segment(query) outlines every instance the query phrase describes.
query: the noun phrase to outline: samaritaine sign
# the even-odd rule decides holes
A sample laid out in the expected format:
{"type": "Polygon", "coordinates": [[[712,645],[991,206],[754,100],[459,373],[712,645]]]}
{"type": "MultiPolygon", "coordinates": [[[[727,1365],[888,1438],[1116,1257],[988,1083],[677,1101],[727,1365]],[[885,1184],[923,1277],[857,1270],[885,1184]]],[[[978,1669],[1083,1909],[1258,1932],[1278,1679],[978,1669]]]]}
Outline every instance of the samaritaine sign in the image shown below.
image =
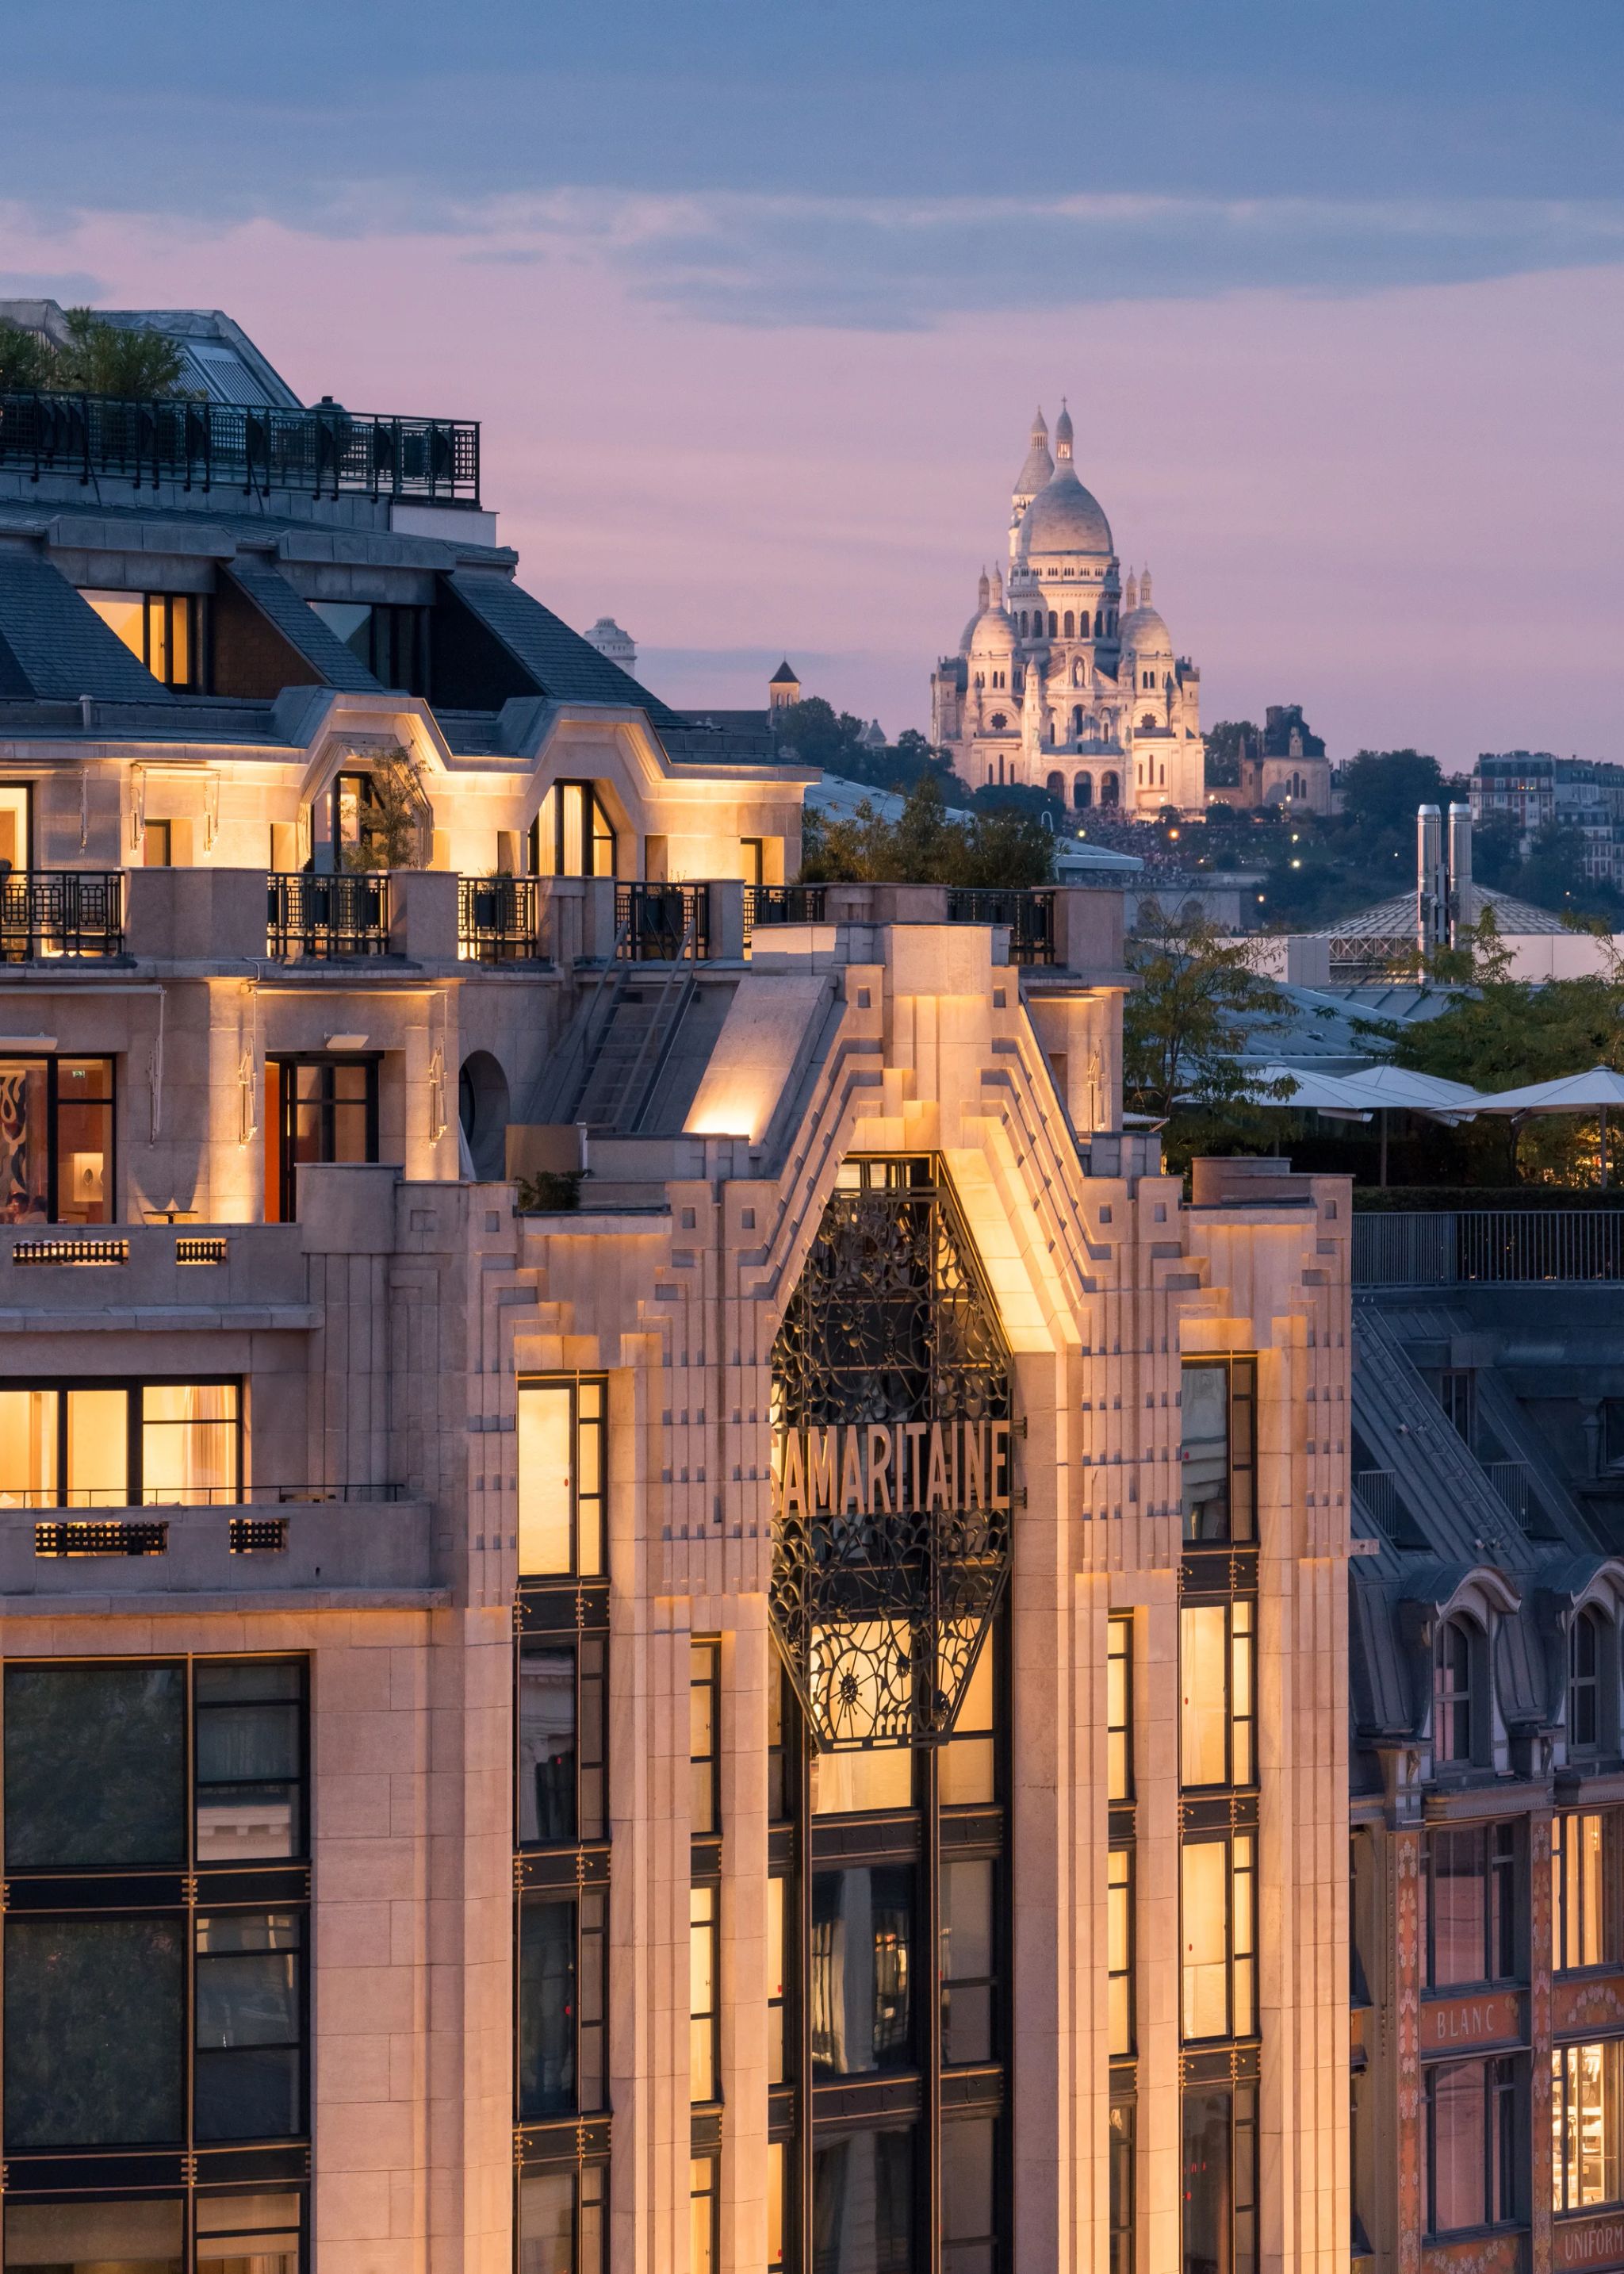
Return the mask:
{"type": "Polygon", "coordinates": [[[848,1162],[827,1207],[775,1344],[773,1361],[774,1622],[778,1642],[818,1743],[825,1748],[935,1743],[948,1733],[1008,1573],[1012,1494],[1009,1360],[992,1303],[939,1163],[910,1158],[848,1162]]]}

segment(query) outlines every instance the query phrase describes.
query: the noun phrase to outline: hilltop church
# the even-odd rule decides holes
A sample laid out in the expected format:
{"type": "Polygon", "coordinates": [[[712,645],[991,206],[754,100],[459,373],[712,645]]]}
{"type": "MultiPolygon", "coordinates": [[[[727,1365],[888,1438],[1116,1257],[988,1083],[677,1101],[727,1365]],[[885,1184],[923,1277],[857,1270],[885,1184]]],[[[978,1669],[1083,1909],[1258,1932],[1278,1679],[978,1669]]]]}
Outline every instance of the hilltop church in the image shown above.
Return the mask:
{"type": "Polygon", "coordinates": [[[1012,493],[1008,575],[981,576],[977,607],[953,655],[943,658],[932,677],[932,740],[949,752],[959,774],[974,787],[1006,783],[1047,787],[1077,813],[1104,807],[1153,817],[1166,807],[1198,813],[1206,807],[1205,746],[1199,717],[1199,673],[1187,659],[1177,657],[1165,622],[1153,605],[1149,570],[1124,585],[1107,516],[1074,471],[1072,420],[1063,407],[1051,454],[1041,410],[1034,417],[1028,453],[1012,493]]]}

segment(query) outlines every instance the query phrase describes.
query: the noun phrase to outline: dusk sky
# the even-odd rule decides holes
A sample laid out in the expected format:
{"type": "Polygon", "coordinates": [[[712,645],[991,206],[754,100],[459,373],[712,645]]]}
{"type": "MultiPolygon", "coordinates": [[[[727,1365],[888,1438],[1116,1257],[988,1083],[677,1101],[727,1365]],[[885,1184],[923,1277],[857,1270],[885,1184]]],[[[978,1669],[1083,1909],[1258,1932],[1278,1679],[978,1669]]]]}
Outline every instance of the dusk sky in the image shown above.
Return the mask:
{"type": "Polygon", "coordinates": [[[753,704],[784,652],[808,688],[896,731],[929,723],[928,674],[972,610],[978,568],[1005,557],[1008,501],[1034,404],[1073,411],[1079,473],[1106,508],[1125,568],[1148,561],[1177,645],[1201,666],[1206,722],[1300,700],[1332,752],[1415,742],[1455,768],[1482,749],[1528,746],[1620,759],[1624,330],[1624,8],[1609,0],[1535,9],[1496,0],[1246,0],[1016,10],[963,0],[694,0],[687,6],[281,0],[274,9],[82,4],[11,13],[6,30],[7,137],[0,148],[0,295],[229,310],[306,399],[328,391],[358,410],[448,413],[485,421],[486,495],[533,591],[577,625],[612,613],[637,639],[643,680],[678,704],[753,704]]]}

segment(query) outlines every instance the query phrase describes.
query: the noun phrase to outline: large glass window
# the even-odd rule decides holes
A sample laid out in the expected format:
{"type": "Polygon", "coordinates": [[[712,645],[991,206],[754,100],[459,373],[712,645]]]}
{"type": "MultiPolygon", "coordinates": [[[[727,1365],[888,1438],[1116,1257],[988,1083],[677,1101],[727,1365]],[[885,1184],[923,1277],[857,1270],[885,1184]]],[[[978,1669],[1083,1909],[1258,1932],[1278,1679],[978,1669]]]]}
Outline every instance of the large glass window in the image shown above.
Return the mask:
{"type": "Polygon", "coordinates": [[[554,1638],[522,1643],[518,1655],[518,1835],[520,1847],[569,1845],[605,1836],[606,1637],[585,1634],[575,1638],[554,1638]]]}
{"type": "Polygon", "coordinates": [[[304,1803],[304,1668],[298,1660],[244,1658],[198,1661],[194,1666],[194,1783],[195,1859],[201,1864],[300,1857],[308,1852],[304,1803]]]}
{"type": "Polygon", "coordinates": [[[304,2129],[303,1923],[301,1913],[232,1910],[199,1914],[196,1923],[194,2136],[200,2142],[296,2137],[304,2129]]]}
{"type": "MultiPolygon", "coordinates": [[[[7,2202],[4,2210],[5,2274],[100,2274],[110,2268],[117,2274],[183,2274],[184,2208],[178,2197],[163,2200],[42,2202],[7,2202]]],[[[288,2274],[292,2274],[293,2261],[283,2261],[288,2274]]],[[[273,2259],[274,2274],[284,2274],[273,2259]]]]}
{"type": "Polygon", "coordinates": [[[1186,2042],[1252,2035],[1256,2030],[1255,1942],[1256,1925],[1255,1834],[1240,1832],[1207,1839],[1187,1837],[1181,1849],[1181,1901],[1183,1941],[1182,2029],[1186,2042]]]}
{"type": "Polygon", "coordinates": [[[720,1829],[719,1732],[720,1644],[713,1639],[691,1643],[689,1702],[690,1754],[689,1828],[692,1835],[702,1836],[714,1834],[720,1829]]]}
{"type": "Polygon", "coordinates": [[[786,2082],[788,2050],[786,2028],[786,1934],[790,1914],[788,1882],[781,1876],[774,1875],[768,1879],[767,1935],[768,2083],[778,2084],[786,2082]]]}
{"type": "Polygon", "coordinates": [[[1571,1757],[1581,1758],[1597,1753],[1602,1739],[1602,1672],[1605,1658],[1602,1625],[1598,1613],[1585,1608],[1575,1616],[1569,1634],[1569,1668],[1568,1712],[1568,1749],[1571,1757]]]}
{"type": "Polygon", "coordinates": [[[590,781],[570,780],[558,783],[547,791],[530,830],[530,864],[532,874],[568,877],[617,875],[615,831],[595,786],[590,781]]]}
{"type": "Polygon", "coordinates": [[[1254,2084],[1186,2090],[1183,2105],[1183,2223],[1182,2252],[1184,2274],[1255,2274],[1259,2258],[1257,2223],[1257,2091],[1254,2084]]]}
{"type": "Polygon", "coordinates": [[[1474,1676],[1477,1655],[1473,1631],[1463,1619],[1450,1619],[1440,1625],[1434,1656],[1433,1751],[1435,1763],[1441,1766],[1470,1764],[1474,1757],[1474,1676]]]}
{"type": "Polygon", "coordinates": [[[691,2102],[706,2105],[719,2098],[719,1887],[709,1882],[690,1886],[689,1923],[689,2077],[691,2102]]]}
{"type": "Polygon", "coordinates": [[[415,605],[324,601],[306,603],[384,688],[419,695],[428,693],[428,610],[415,605]]]}
{"type": "Polygon", "coordinates": [[[519,2182],[519,2274],[605,2274],[607,2213],[605,2167],[587,2165],[525,2172],[519,2182]]]}
{"type": "Polygon", "coordinates": [[[112,1061],[104,1058],[71,1058],[53,1057],[0,1058],[0,1224],[49,1222],[94,1224],[114,1220],[112,1061]]]}
{"type": "Polygon", "coordinates": [[[1424,1876],[1427,1987],[1438,1989],[1517,1979],[1524,1939],[1522,1925],[1522,1891],[1516,1828],[1512,1823],[1437,1827],[1426,1834],[1424,1876]]]}
{"type": "Polygon", "coordinates": [[[1601,2207],[1624,2200],[1620,2165],[1621,2087],[1624,2083],[1624,2039],[1557,2047],[1552,2053],[1553,2209],[1559,2212],[1601,2207]]]}
{"type": "Polygon", "coordinates": [[[996,1958],[994,1910],[995,1866],[989,1858],[944,1858],[941,1867],[939,1954],[942,2007],[942,2059],[944,2067],[984,2062],[994,2058],[996,1958]]]}
{"type": "Polygon", "coordinates": [[[271,1059],[267,1065],[267,1111],[266,1117],[266,1220],[294,1222],[297,1215],[297,1177],[300,1165],[335,1163],[368,1163],[379,1159],[379,1063],[376,1058],[324,1056],[317,1058],[271,1059]]]}
{"type": "Polygon", "coordinates": [[[1113,2056],[1132,2054],[1133,2048],[1133,1993],[1134,1931],[1133,1903],[1134,1850],[1116,1848],[1108,1852],[1108,2001],[1109,2052],[1113,2056]]]}
{"type": "Polygon", "coordinates": [[[235,1382],[9,1384],[0,1391],[0,1506],[33,1508],[210,1505],[234,1503],[241,1498],[242,1420],[240,1387],[235,1382]]]}
{"type": "Polygon", "coordinates": [[[539,1893],[522,1898],[520,1908],[518,2099],[520,2120],[592,2112],[605,2106],[605,2016],[606,1899],[600,1890],[587,1889],[570,1898],[539,1893]]]}
{"type": "Polygon", "coordinates": [[[8,1917],[5,1929],[4,2062],[6,2152],[177,2143],[185,2135],[184,2016],[186,1950],[182,1916],[8,1917]]]}
{"type": "Polygon", "coordinates": [[[1133,1797],[1132,1733],[1132,1618],[1131,1614],[1110,1616],[1108,1624],[1107,1692],[1107,1740],[1108,1798],[1114,1802],[1127,1802],[1133,1797]]]}
{"type": "Polygon", "coordinates": [[[914,2141],[911,2127],[867,2131],[820,2142],[813,2155],[812,2262],[817,2274],[906,2274],[914,2266],[914,2141]]]}
{"type": "Polygon", "coordinates": [[[129,591],[82,588],[79,594],[154,678],[176,691],[201,691],[207,689],[206,653],[207,599],[202,595],[129,591]]]}
{"type": "Polygon", "coordinates": [[[1109,2165],[1109,2245],[1108,2274],[1134,2274],[1134,2164],[1135,2105],[1131,2100],[1111,2103],[1109,2116],[1108,2148],[1109,2165]]]}
{"type": "Polygon", "coordinates": [[[518,1389],[518,1464],[519,1570],[521,1577],[597,1577],[605,1570],[605,1387],[600,1378],[567,1378],[521,1381],[518,1389]]]}
{"type": "Polygon", "coordinates": [[[1519,2135],[1523,2129],[1517,2066],[1512,2059],[1439,2063],[1425,2071],[1425,2225],[1437,2235],[1512,2220],[1518,2217],[1519,2135]]]}
{"type": "Polygon", "coordinates": [[[1238,1597],[1209,1603],[1186,1603],[1180,1611],[1181,1782],[1185,1788],[1247,1786],[1255,1781],[1255,1605],[1251,1598],[1238,1597]]]}
{"type": "Polygon", "coordinates": [[[913,1955],[914,1875],[912,1866],[896,1865],[816,1871],[812,1882],[812,1942],[808,1982],[813,2070],[827,2075],[851,2075],[910,2066],[913,2059],[913,1955]]]}
{"type": "Polygon", "coordinates": [[[996,2122],[990,2116],[969,2120],[957,2120],[944,2127],[942,2175],[942,2274],[993,2274],[997,2260],[996,2122]]]}
{"type": "Polygon", "coordinates": [[[185,1668],[178,1663],[64,1664],[44,1661],[10,1663],[4,1676],[4,1842],[6,1871],[37,1869],[68,1871],[184,1864],[187,1856],[185,1668]]]}
{"type": "Polygon", "coordinates": [[[1191,1545],[1250,1541],[1256,1536],[1255,1445],[1256,1360],[1250,1356],[1185,1361],[1181,1369],[1181,1448],[1184,1540],[1191,1545]]]}
{"type": "Polygon", "coordinates": [[[1558,1970],[1578,1969],[1610,1962],[1614,1952],[1605,1869],[1608,1818],[1596,1811],[1560,1811],[1553,1817],[1552,1841],[1553,1911],[1553,1963],[1558,1970]]]}

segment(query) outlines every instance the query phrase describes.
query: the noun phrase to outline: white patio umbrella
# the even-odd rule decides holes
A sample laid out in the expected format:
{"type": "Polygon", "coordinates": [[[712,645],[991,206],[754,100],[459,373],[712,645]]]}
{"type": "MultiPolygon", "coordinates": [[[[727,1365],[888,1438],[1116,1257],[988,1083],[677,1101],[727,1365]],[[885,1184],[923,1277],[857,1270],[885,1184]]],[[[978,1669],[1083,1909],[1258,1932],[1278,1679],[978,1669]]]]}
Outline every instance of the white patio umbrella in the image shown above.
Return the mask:
{"type": "Polygon", "coordinates": [[[1609,1109],[1624,1105],[1624,1076],[1609,1068],[1598,1066],[1583,1073],[1484,1097],[1480,1110],[1518,1118],[1532,1114],[1599,1114],[1601,1182],[1604,1189],[1608,1186],[1607,1117],[1609,1109]]]}

